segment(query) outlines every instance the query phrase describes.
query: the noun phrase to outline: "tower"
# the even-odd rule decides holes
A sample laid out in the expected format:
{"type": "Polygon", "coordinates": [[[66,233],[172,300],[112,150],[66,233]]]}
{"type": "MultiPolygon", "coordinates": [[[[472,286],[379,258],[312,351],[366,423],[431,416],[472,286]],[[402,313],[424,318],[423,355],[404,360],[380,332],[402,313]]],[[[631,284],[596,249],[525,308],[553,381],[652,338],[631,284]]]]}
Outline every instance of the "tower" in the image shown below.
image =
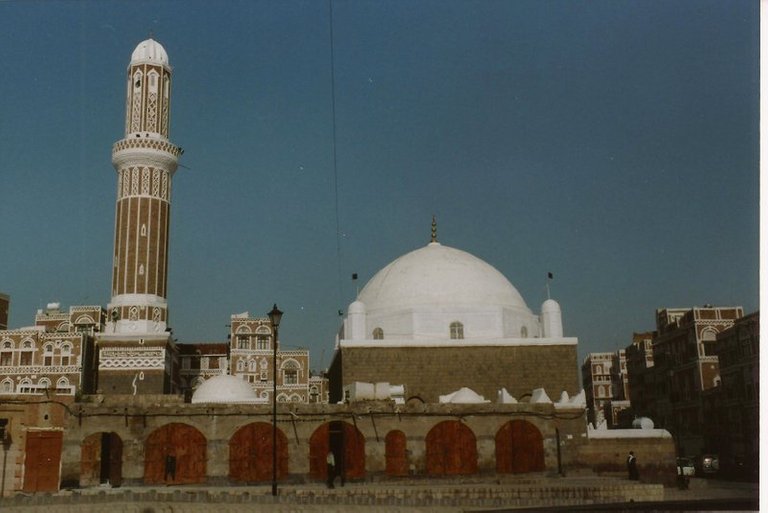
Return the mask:
{"type": "Polygon", "coordinates": [[[113,145],[112,162],[117,174],[117,187],[111,301],[108,306],[109,318],[105,331],[98,339],[99,355],[99,389],[104,393],[151,394],[172,392],[175,388],[174,372],[176,351],[168,325],[167,284],[169,230],[172,179],[182,150],[169,141],[170,99],[172,72],[166,51],[159,43],[150,38],[140,43],[133,52],[127,73],[125,136],[113,145]]]}

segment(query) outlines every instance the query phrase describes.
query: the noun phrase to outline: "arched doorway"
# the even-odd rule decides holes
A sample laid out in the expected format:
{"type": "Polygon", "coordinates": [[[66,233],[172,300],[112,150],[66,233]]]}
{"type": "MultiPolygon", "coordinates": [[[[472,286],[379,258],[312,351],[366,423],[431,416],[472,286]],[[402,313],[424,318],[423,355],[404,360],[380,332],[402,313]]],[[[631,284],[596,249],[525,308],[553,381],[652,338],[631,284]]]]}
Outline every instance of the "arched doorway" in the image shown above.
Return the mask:
{"type": "Polygon", "coordinates": [[[324,424],[317,428],[310,437],[310,478],[324,481],[327,477],[326,456],[330,449],[334,454],[337,472],[342,476],[342,480],[347,479],[362,479],[365,475],[365,440],[362,434],[355,426],[342,421],[334,421],[324,424]]]}
{"type": "MultiPolygon", "coordinates": [[[[229,469],[230,478],[236,481],[251,482],[268,481],[272,480],[272,456],[273,447],[272,440],[273,432],[271,423],[255,422],[244,426],[237,430],[230,440],[229,445],[230,464],[229,469]]],[[[276,438],[277,452],[277,479],[284,479],[288,474],[288,442],[284,433],[278,429],[276,438]]]]}
{"type": "Polygon", "coordinates": [[[396,430],[388,432],[385,438],[385,453],[386,467],[385,471],[387,476],[404,476],[408,475],[409,466],[407,454],[407,449],[406,436],[402,431],[396,430]]]}
{"type": "Polygon", "coordinates": [[[545,470],[544,459],[543,438],[541,432],[531,423],[524,420],[517,419],[506,423],[499,429],[495,437],[496,453],[496,463],[497,473],[515,473],[536,472],[545,470]]]}
{"type": "Polygon", "coordinates": [[[445,475],[464,475],[477,473],[478,467],[478,459],[475,435],[470,428],[458,421],[443,421],[432,428],[426,436],[426,470],[428,475],[438,476],[445,475]]]}
{"type": "Polygon", "coordinates": [[[114,432],[101,432],[90,435],[83,440],[81,447],[81,461],[80,486],[94,486],[107,483],[113,486],[119,486],[122,481],[122,456],[123,444],[121,438],[114,432]]]}
{"type": "Polygon", "coordinates": [[[147,439],[145,445],[145,467],[144,480],[145,484],[183,484],[204,482],[206,475],[206,453],[207,443],[203,434],[194,427],[181,423],[172,423],[154,430],[147,439]]]}

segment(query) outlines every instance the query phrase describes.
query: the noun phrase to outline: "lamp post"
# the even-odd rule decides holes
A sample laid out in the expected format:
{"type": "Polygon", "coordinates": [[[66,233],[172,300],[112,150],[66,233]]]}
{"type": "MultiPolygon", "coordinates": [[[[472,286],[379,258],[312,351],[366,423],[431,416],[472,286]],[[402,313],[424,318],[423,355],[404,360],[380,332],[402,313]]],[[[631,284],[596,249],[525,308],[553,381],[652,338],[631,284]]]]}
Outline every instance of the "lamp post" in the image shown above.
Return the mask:
{"type": "Polygon", "coordinates": [[[273,330],[273,389],[272,404],[273,407],[272,416],[272,495],[277,497],[277,403],[277,351],[278,329],[283,312],[279,310],[275,302],[272,309],[268,314],[273,330]]]}

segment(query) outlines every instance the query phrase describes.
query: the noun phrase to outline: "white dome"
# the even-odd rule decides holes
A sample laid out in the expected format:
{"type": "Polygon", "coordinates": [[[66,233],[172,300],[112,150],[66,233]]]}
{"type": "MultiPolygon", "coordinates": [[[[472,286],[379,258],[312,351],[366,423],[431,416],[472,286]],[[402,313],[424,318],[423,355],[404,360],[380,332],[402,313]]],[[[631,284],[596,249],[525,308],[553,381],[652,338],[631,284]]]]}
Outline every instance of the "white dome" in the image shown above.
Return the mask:
{"type": "Polygon", "coordinates": [[[265,402],[259,399],[250,385],[245,381],[237,376],[227,375],[220,375],[207,380],[199,386],[193,395],[191,401],[193,403],[246,403],[265,402]]]}
{"type": "Polygon", "coordinates": [[[426,246],[399,257],[376,274],[366,285],[357,298],[364,303],[369,313],[385,308],[398,308],[433,305],[457,304],[479,306],[500,306],[528,310],[523,298],[510,282],[495,268],[469,253],[433,242],[426,246]]]}
{"type": "Polygon", "coordinates": [[[438,340],[452,338],[482,340],[540,337],[540,319],[532,313],[515,287],[496,268],[466,252],[431,242],[426,246],[399,257],[374,275],[358,295],[357,301],[350,306],[349,319],[365,312],[364,326],[359,326],[356,320],[345,335],[347,339],[438,340]]]}
{"type": "Polygon", "coordinates": [[[142,63],[146,63],[159,64],[165,66],[169,66],[169,61],[167,53],[161,44],[150,38],[140,43],[132,53],[131,64],[142,63]]]}

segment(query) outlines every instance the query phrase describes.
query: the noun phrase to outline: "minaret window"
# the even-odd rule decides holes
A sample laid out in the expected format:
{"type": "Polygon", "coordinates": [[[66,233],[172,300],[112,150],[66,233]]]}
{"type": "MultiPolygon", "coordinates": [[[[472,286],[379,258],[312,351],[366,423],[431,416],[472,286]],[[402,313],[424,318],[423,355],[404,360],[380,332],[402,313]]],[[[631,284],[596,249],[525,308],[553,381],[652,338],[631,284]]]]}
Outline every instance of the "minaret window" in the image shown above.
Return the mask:
{"type": "Polygon", "coordinates": [[[450,324],[450,339],[464,339],[464,327],[461,322],[455,321],[450,324]]]}
{"type": "Polygon", "coordinates": [[[527,338],[528,336],[528,332],[527,327],[523,326],[520,331],[521,338],[527,338]]]}
{"type": "Polygon", "coordinates": [[[373,339],[376,340],[382,340],[384,337],[384,332],[382,328],[378,327],[373,330],[373,339]]]}

